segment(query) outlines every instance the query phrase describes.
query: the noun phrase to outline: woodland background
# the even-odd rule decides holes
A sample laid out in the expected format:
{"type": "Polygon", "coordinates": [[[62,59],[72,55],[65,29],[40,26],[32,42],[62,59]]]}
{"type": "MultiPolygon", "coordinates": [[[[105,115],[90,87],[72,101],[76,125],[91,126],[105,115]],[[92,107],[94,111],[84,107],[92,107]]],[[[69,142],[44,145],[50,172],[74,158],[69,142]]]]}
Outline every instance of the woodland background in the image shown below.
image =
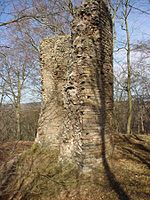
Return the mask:
{"type": "MultiPolygon", "coordinates": [[[[0,141],[23,140],[34,140],[36,133],[42,98],[41,93],[40,68],[40,42],[46,37],[70,34],[71,22],[77,7],[81,4],[80,0],[73,1],[69,0],[1,0],[0,3],[0,89],[0,141]]],[[[150,134],[150,55],[150,0],[114,0],[108,1],[110,12],[112,13],[114,50],[114,127],[117,133],[123,133],[150,134]]]]}

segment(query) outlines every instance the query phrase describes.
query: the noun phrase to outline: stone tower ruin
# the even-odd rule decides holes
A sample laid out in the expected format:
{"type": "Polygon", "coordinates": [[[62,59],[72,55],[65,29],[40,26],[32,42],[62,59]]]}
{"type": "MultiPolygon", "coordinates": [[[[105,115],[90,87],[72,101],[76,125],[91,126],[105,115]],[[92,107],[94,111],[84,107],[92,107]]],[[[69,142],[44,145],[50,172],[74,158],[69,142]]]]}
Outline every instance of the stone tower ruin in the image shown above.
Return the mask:
{"type": "Polygon", "coordinates": [[[109,139],[109,135],[112,131],[113,90],[112,48],[112,25],[111,16],[106,3],[105,0],[86,0],[77,10],[72,25],[72,32],[70,36],[59,36],[52,38],[51,37],[44,40],[41,45],[42,80],[43,84],[43,105],[41,115],[39,121],[39,126],[36,141],[51,148],[56,148],[60,153],[60,160],[64,159],[73,160],[85,170],[92,169],[100,164],[102,155],[102,143],[105,142],[107,147],[109,139]]]}

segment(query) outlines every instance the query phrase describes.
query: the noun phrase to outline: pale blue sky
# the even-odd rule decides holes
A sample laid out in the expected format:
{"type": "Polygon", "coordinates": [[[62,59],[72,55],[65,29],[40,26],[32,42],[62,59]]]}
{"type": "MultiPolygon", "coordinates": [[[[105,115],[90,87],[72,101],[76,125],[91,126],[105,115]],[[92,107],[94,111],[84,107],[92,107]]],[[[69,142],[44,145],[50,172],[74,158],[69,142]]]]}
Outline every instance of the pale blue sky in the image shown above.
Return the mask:
{"type": "MultiPolygon", "coordinates": [[[[148,0],[131,0],[131,5],[134,7],[131,12],[129,16],[129,27],[131,39],[131,43],[137,43],[141,41],[145,41],[150,40],[150,3],[148,0]],[[142,13],[142,10],[146,11],[148,14],[142,13]]],[[[122,46],[122,44],[117,42],[121,41],[126,40],[125,33],[125,32],[121,30],[120,22],[119,24],[118,22],[116,27],[117,33],[117,41],[116,45],[120,47],[122,46]]],[[[125,63],[126,61],[126,57],[124,52],[120,52],[114,57],[121,63],[125,63]]],[[[2,30],[6,29],[1,27],[0,30],[2,36],[3,34],[3,39],[1,38],[0,44],[5,44],[7,43],[7,39],[5,37],[5,32],[2,30]]],[[[11,20],[11,15],[7,14],[0,16],[0,22],[9,20],[10,18],[11,20]]],[[[10,13],[8,12],[12,9],[11,8],[8,3],[7,9],[6,7],[5,12],[10,13]]],[[[114,66],[115,70],[118,70],[119,69],[119,65],[117,65],[114,61],[114,66]]],[[[0,0],[0,4],[4,2],[6,2],[6,0],[0,0]]],[[[74,0],[74,2],[78,2],[81,0],[74,0]]],[[[12,3],[12,1],[16,2],[16,0],[11,0],[12,3]]],[[[32,92],[30,96],[31,98],[32,96],[32,92]]],[[[35,97],[37,96],[34,93],[35,97]]],[[[29,95],[28,94],[28,99],[29,99],[29,95]]],[[[26,100],[27,98],[27,97],[25,98],[26,100]]]]}

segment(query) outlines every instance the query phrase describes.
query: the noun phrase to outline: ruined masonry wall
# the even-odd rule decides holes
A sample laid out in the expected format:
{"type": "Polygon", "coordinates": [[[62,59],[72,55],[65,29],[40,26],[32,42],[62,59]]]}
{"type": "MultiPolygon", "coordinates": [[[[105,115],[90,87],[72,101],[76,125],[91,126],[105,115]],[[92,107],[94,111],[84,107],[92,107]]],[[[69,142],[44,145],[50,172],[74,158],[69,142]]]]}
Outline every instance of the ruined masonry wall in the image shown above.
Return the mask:
{"type": "Polygon", "coordinates": [[[75,160],[78,165],[85,171],[92,169],[101,163],[102,154],[109,143],[108,135],[112,132],[113,89],[112,51],[112,26],[111,17],[106,4],[101,0],[86,0],[85,2],[77,11],[72,24],[72,37],[66,36],[45,40],[42,44],[41,52],[42,56],[42,62],[43,66],[42,70],[43,82],[43,89],[44,103],[40,126],[38,133],[37,141],[41,142],[43,137],[45,137],[50,146],[57,146],[60,151],[60,158],[65,159],[67,158],[75,160]],[[52,112],[56,116],[53,118],[52,112]],[[105,141],[106,146],[103,145],[105,141]]]}
{"type": "Polygon", "coordinates": [[[63,124],[65,115],[63,97],[63,90],[66,78],[66,73],[68,64],[70,61],[70,55],[71,41],[70,36],[59,36],[61,37],[52,38],[52,37],[44,39],[41,44],[41,50],[40,48],[41,58],[41,65],[42,87],[42,91],[43,103],[41,112],[39,120],[39,129],[38,127],[36,142],[44,143],[48,143],[48,145],[54,147],[58,147],[60,142],[60,134],[63,129],[63,124]]]}

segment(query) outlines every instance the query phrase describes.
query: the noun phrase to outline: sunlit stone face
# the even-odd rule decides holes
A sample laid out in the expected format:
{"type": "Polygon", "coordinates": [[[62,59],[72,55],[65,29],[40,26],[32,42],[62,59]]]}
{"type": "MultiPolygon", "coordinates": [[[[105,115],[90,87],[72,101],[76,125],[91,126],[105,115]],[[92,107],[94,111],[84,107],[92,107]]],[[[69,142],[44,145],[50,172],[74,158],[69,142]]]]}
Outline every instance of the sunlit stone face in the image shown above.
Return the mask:
{"type": "Polygon", "coordinates": [[[43,98],[44,102],[41,116],[39,122],[39,126],[38,135],[36,140],[40,141],[44,144],[50,144],[47,146],[58,148],[60,152],[60,160],[71,159],[76,161],[78,165],[82,166],[83,170],[86,171],[92,169],[101,162],[102,152],[102,144],[106,139],[109,144],[108,134],[112,131],[113,89],[112,51],[112,30],[111,17],[107,7],[103,1],[86,1],[77,11],[72,24],[72,35],[46,39],[43,42],[41,46],[42,77],[43,87],[43,98]]]}

